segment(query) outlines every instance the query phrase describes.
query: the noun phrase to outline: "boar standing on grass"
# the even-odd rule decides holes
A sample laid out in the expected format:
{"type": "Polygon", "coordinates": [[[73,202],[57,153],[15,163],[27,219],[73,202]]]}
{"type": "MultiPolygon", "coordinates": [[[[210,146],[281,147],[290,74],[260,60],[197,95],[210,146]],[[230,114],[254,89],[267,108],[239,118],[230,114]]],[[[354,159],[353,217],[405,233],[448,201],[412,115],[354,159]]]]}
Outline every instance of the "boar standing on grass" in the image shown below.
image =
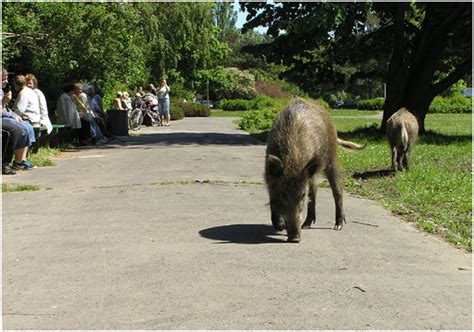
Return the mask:
{"type": "Polygon", "coordinates": [[[289,242],[300,242],[301,227],[308,228],[315,222],[316,216],[315,203],[317,187],[316,180],[317,175],[324,174],[327,178],[331,187],[336,207],[336,221],[334,229],[341,230],[345,216],[343,209],[342,188],[340,182],[337,155],[338,144],[351,149],[363,149],[364,147],[351,142],[344,141],[337,138],[337,132],[327,112],[318,104],[308,102],[301,99],[295,99],[277,117],[269,134],[266,154],[265,177],[270,197],[271,216],[273,227],[280,231],[286,228],[289,242]],[[307,199],[309,199],[306,220],[302,226],[302,213],[307,199]]]}
{"type": "Polygon", "coordinates": [[[415,145],[419,128],[416,117],[405,108],[401,108],[388,119],[387,124],[387,136],[391,148],[392,164],[392,172],[396,173],[397,169],[400,171],[404,169],[409,170],[409,161],[411,153],[415,145]]]}

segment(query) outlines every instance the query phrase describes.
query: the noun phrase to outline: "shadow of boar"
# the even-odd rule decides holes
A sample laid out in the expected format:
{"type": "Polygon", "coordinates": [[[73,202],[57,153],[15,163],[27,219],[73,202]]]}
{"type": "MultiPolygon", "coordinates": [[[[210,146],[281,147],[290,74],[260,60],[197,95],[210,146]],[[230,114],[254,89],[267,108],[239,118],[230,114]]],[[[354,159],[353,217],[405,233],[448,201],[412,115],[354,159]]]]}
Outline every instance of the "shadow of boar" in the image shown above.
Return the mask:
{"type": "Polygon", "coordinates": [[[332,122],[328,113],[318,104],[299,99],[295,99],[276,118],[269,133],[266,152],[265,177],[270,198],[271,216],[273,227],[280,231],[286,228],[289,242],[299,242],[301,238],[301,228],[308,228],[316,221],[316,207],[315,203],[317,190],[316,178],[320,175],[325,175],[331,187],[336,207],[336,220],[334,230],[341,230],[345,219],[337,153],[338,145],[351,149],[364,149],[367,143],[360,145],[338,139],[336,129],[332,122]],[[302,212],[307,202],[307,215],[306,219],[302,225],[302,212]]]}
{"type": "Polygon", "coordinates": [[[404,169],[409,170],[409,160],[417,138],[419,128],[417,118],[405,108],[401,108],[388,119],[386,128],[387,136],[391,148],[392,164],[391,169],[394,174],[397,170],[401,171],[404,169]]]}

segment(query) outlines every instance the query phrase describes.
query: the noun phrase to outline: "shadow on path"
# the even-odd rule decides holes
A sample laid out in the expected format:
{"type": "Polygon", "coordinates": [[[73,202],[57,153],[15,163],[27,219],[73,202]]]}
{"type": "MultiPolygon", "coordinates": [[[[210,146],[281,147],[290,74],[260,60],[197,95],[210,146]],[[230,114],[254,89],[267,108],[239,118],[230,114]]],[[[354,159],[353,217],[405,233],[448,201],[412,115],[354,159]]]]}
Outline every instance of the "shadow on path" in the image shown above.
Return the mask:
{"type": "Polygon", "coordinates": [[[265,143],[250,135],[244,134],[223,133],[211,132],[196,133],[184,132],[175,132],[173,133],[160,133],[146,134],[138,136],[120,137],[105,145],[98,147],[104,149],[112,149],[121,146],[127,146],[132,147],[146,145],[171,146],[172,145],[220,145],[241,146],[264,145],[265,143]]]}
{"type": "Polygon", "coordinates": [[[228,225],[215,227],[202,230],[198,233],[203,237],[213,240],[221,241],[219,243],[255,244],[272,243],[286,243],[287,236],[283,233],[277,233],[271,225],[245,224],[237,224],[235,225],[228,225]]]}

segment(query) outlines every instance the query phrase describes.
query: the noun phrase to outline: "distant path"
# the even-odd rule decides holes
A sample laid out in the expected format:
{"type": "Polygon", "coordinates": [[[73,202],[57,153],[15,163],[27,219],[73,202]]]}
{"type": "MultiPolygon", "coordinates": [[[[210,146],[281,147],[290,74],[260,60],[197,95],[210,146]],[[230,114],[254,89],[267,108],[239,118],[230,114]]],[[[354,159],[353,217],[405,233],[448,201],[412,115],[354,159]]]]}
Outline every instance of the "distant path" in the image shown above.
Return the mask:
{"type": "Polygon", "coordinates": [[[318,191],[318,219],[315,228],[303,231],[301,244],[287,244],[285,233],[275,233],[271,227],[267,194],[263,181],[265,145],[235,127],[229,118],[189,118],[172,123],[170,128],[147,128],[141,131],[144,136],[128,137],[103,147],[81,149],[56,159],[57,166],[37,169],[11,177],[2,177],[5,183],[39,184],[41,191],[3,194],[3,329],[366,329],[471,329],[471,256],[405,223],[373,202],[345,194],[345,206],[348,223],[341,232],[333,231],[334,205],[329,189],[318,191]]]}

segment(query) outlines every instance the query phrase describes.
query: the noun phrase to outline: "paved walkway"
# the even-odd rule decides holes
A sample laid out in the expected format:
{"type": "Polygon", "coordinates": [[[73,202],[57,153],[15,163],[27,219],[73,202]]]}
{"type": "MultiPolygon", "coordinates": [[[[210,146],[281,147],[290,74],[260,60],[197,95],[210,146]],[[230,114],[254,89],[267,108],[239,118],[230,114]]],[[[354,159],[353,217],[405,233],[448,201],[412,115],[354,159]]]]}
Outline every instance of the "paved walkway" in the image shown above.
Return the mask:
{"type": "Polygon", "coordinates": [[[318,220],[315,228],[303,231],[301,244],[287,244],[285,233],[274,233],[271,227],[266,189],[263,184],[264,144],[237,129],[230,118],[187,118],[167,128],[146,128],[139,132],[141,136],[128,137],[102,147],[82,149],[57,158],[55,167],[41,168],[3,179],[6,183],[33,184],[42,187],[41,191],[3,194],[3,329],[463,329],[470,330],[472,326],[471,279],[471,255],[455,248],[432,236],[420,232],[370,201],[345,195],[345,205],[348,223],[341,232],[333,232],[334,206],[329,189],[318,191],[318,220]]]}

